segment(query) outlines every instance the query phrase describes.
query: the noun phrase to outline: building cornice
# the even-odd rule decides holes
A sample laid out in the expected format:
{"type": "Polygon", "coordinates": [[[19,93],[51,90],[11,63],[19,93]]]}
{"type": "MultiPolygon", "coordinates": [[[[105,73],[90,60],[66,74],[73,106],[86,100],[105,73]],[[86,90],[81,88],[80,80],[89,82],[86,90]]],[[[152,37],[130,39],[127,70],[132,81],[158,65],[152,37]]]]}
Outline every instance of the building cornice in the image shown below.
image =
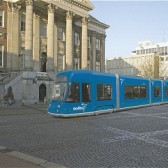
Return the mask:
{"type": "Polygon", "coordinates": [[[99,21],[92,16],[90,14],[89,19],[89,23],[90,23],[97,26],[102,28],[105,29],[109,28],[110,26],[99,21]]]}
{"type": "Polygon", "coordinates": [[[85,1],[85,2],[77,0],[68,0],[75,4],[89,11],[94,9],[93,3],[92,5],[90,1],[85,1]]]}
{"type": "Polygon", "coordinates": [[[106,29],[110,27],[109,25],[99,22],[94,21],[89,19],[89,23],[90,23],[97,26],[102,27],[104,29],[106,29]]]}
{"type": "Polygon", "coordinates": [[[15,3],[21,0],[2,0],[8,2],[15,3]]]}
{"type": "MultiPolygon", "coordinates": [[[[70,11],[82,17],[87,17],[87,18],[89,17],[88,10],[89,12],[92,8],[93,7],[88,8],[88,4],[87,6],[85,2],[77,2],[77,0],[40,0],[49,4],[50,3],[58,7],[59,8],[64,9],[66,11],[70,11]]],[[[35,0],[37,1],[39,0],[35,0]]]]}

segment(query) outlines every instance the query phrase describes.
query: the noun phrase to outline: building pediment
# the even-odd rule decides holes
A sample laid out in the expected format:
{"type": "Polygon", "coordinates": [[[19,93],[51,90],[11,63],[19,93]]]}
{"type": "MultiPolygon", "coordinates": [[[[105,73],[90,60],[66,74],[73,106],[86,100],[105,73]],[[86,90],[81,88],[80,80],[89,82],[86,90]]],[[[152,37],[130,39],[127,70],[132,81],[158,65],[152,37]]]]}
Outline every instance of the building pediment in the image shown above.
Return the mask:
{"type": "MultiPolygon", "coordinates": [[[[34,0],[34,2],[44,2],[48,4],[52,3],[53,4],[57,7],[62,9],[66,11],[71,11],[80,16],[85,17],[89,17],[88,13],[89,11],[94,9],[94,7],[92,3],[88,0],[34,0]]],[[[21,0],[5,0],[12,3],[23,3],[23,1],[21,0]]]]}
{"type": "Polygon", "coordinates": [[[99,27],[103,27],[101,28],[106,29],[110,27],[110,26],[101,22],[95,18],[93,16],[89,15],[89,22],[93,24],[93,25],[97,25],[99,27]]]}

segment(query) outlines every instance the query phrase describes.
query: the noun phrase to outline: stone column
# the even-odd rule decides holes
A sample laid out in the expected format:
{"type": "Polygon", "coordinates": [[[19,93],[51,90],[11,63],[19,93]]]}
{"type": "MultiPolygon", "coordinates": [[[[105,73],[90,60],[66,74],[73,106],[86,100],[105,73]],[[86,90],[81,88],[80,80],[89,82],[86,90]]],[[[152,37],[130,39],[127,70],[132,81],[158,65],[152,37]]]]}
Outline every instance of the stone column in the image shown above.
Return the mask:
{"type": "Polygon", "coordinates": [[[33,54],[32,50],[33,46],[33,0],[25,0],[26,6],[26,24],[25,39],[25,70],[32,70],[33,68],[33,54]]]}
{"type": "Polygon", "coordinates": [[[58,56],[58,39],[57,41],[58,37],[57,30],[58,32],[57,24],[55,24],[54,27],[54,69],[57,73],[58,67],[57,69],[58,64],[57,66],[58,56]]]}
{"type": "Polygon", "coordinates": [[[81,65],[82,63],[81,68],[84,69],[88,69],[87,64],[87,54],[88,50],[87,52],[88,47],[87,42],[87,25],[88,23],[87,18],[83,18],[82,21],[82,53],[81,57],[82,55],[81,65]]]}
{"type": "Polygon", "coordinates": [[[35,103],[35,102],[37,98],[37,92],[36,77],[36,73],[37,72],[33,71],[33,0],[25,0],[26,8],[26,22],[25,39],[25,63],[24,70],[25,70],[22,75],[22,103],[25,104],[30,104],[35,103]]]}
{"type": "Polygon", "coordinates": [[[12,10],[10,6],[10,3],[8,3],[8,9],[7,13],[8,11],[7,16],[7,45],[8,43],[7,48],[7,52],[8,50],[7,55],[7,69],[10,70],[11,70],[12,66],[11,68],[12,64],[11,65],[12,61],[11,58],[12,60],[12,53],[11,55],[12,51],[12,29],[13,31],[12,26],[12,10]]]}
{"type": "Polygon", "coordinates": [[[19,28],[20,30],[19,23],[19,11],[21,7],[15,4],[11,3],[10,3],[8,7],[8,22],[7,31],[8,35],[7,39],[8,43],[8,47],[7,52],[8,50],[7,57],[7,68],[10,70],[19,70],[19,38],[19,28]]]}
{"type": "Polygon", "coordinates": [[[106,36],[107,35],[103,34],[101,36],[101,46],[102,44],[101,49],[101,54],[100,67],[101,65],[100,70],[101,72],[105,72],[105,40],[106,36]]]}
{"type": "Polygon", "coordinates": [[[33,29],[34,34],[33,39],[33,47],[34,45],[33,50],[33,54],[34,70],[36,71],[40,71],[40,59],[39,61],[40,55],[39,51],[40,49],[40,16],[38,14],[34,14],[34,18],[33,29]]]}
{"type": "Polygon", "coordinates": [[[49,4],[48,7],[48,18],[47,33],[47,71],[54,71],[54,6],[51,4],[49,4]]]}
{"type": "Polygon", "coordinates": [[[92,47],[92,51],[91,62],[91,69],[95,71],[96,69],[96,32],[93,31],[91,35],[92,37],[92,45],[91,43],[92,47]]]}
{"type": "Polygon", "coordinates": [[[72,65],[74,64],[72,52],[72,20],[73,16],[72,12],[67,12],[66,15],[66,70],[73,69],[74,66],[72,65]]]}

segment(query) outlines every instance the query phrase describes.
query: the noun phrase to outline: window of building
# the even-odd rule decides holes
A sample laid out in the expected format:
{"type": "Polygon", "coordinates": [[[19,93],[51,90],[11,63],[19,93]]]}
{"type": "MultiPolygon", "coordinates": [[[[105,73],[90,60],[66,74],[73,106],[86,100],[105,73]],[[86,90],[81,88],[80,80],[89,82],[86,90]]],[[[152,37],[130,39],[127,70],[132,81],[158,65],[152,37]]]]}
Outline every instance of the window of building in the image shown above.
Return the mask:
{"type": "Polygon", "coordinates": [[[90,63],[90,61],[88,61],[87,64],[87,69],[90,70],[91,70],[90,63]]]}
{"type": "Polygon", "coordinates": [[[88,83],[82,83],[82,102],[90,102],[91,98],[90,100],[90,84],[88,83]]]}
{"type": "Polygon", "coordinates": [[[160,47],[160,55],[164,55],[164,47],[160,47]]]}
{"type": "Polygon", "coordinates": [[[149,49],[146,49],[146,54],[148,54],[149,53],[149,49]]]}
{"type": "Polygon", "coordinates": [[[166,56],[165,61],[168,61],[168,57],[167,58],[166,56]]]}
{"type": "Polygon", "coordinates": [[[145,53],[145,49],[141,48],[141,54],[144,54],[145,53]]]}
{"type": "Polygon", "coordinates": [[[155,51],[153,52],[157,52],[157,49],[156,48],[152,49],[155,51]]]}
{"type": "Polygon", "coordinates": [[[0,67],[3,67],[4,54],[4,46],[0,45],[0,67]]]}
{"type": "Polygon", "coordinates": [[[164,61],[164,57],[160,57],[160,61],[164,61]]]}
{"type": "Polygon", "coordinates": [[[154,89],[154,97],[159,97],[160,95],[160,87],[159,86],[155,86],[154,89]]]}
{"type": "Polygon", "coordinates": [[[125,86],[124,93],[125,100],[126,99],[133,99],[142,98],[146,98],[146,86],[125,86]]]}
{"type": "Polygon", "coordinates": [[[80,40],[79,35],[80,37],[79,33],[75,32],[75,45],[79,45],[80,44],[80,40]]]}
{"type": "Polygon", "coordinates": [[[96,62],[96,71],[100,72],[100,62],[96,62]]]}
{"type": "Polygon", "coordinates": [[[64,30],[62,27],[59,27],[58,30],[58,40],[63,40],[63,36],[64,30]]]}
{"type": "Polygon", "coordinates": [[[98,101],[105,100],[111,100],[112,98],[112,85],[110,84],[98,84],[97,87],[97,99],[98,101]]]}
{"type": "Polygon", "coordinates": [[[143,49],[142,52],[142,54],[145,54],[145,49],[143,49]]]}
{"type": "Polygon", "coordinates": [[[22,15],[21,18],[21,22],[20,29],[21,31],[25,31],[25,15],[22,15]]]}
{"type": "Polygon", "coordinates": [[[57,68],[58,72],[63,71],[64,67],[64,56],[63,56],[59,54],[57,56],[57,68]]]}
{"type": "Polygon", "coordinates": [[[79,102],[80,100],[80,92],[79,83],[69,83],[68,92],[68,94],[66,102],[70,103],[79,102]]]}
{"type": "Polygon", "coordinates": [[[167,49],[167,45],[165,48],[165,55],[167,55],[168,54],[167,49]]]}
{"type": "Polygon", "coordinates": [[[152,49],[150,47],[149,52],[150,53],[152,53],[152,49]]]}
{"type": "Polygon", "coordinates": [[[78,68],[79,66],[78,61],[75,61],[74,64],[74,69],[76,69],[76,70],[80,68],[78,68]]]}
{"type": "Polygon", "coordinates": [[[88,36],[88,48],[91,48],[91,38],[92,37],[88,36]]]}
{"type": "Polygon", "coordinates": [[[99,50],[100,50],[101,46],[101,44],[100,39],[96,39],[96,49],[99,50]]]}
{"type": "Polygon", "coordinates": [[[4,11],[0,11],[0,27],[4,27],[4,11]]]}
{"type": "Polygon", "coordinates": [[[151,50],[151,53],[154,53],[155,51],[153,47],[151,50]]]}
{"type": "Polygon", "coordinates": [[[47,36],[47,24],[43,22],[41,23],[40,32],[40,36],[45,37],[47,36]]]}

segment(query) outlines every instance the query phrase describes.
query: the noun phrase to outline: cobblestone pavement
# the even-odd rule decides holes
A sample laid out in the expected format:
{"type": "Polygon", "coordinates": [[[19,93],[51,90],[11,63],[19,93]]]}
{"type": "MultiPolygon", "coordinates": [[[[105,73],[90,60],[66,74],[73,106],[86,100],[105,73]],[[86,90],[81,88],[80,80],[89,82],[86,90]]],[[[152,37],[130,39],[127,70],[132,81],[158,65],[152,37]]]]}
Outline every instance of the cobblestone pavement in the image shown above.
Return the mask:
{"type": "Polygon", "coordinates": [[[132,167],[145,168],[149,167],[154,168],[163,168],[168,167],[168,105],[155,106],[151,107],[120,112],[95,116],[72,118],[67,119],[55,118],[47,114],[47,109],[46,105],[35,105],[31,106],[26,106],[0,107],[0,146],[5,146],[10,151],[14,150],[20,152],[52,162],[56,163],[56,164],[71,168],[83,168],[87,167],[91,168],[104,167],[113,167],[111,168],[119,167],[123,168],[128,167],[132,167]]]}

